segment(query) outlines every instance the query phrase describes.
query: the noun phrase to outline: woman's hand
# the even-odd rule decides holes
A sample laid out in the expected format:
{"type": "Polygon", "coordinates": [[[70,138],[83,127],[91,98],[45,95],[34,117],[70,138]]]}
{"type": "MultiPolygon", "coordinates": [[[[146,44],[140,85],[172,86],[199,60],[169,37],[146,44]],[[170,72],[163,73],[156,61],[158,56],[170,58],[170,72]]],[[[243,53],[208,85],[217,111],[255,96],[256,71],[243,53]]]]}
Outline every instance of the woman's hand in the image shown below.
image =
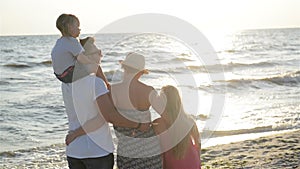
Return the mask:
{"type": "Polygon", "coordinates": [[[145,132],[149,130],[151,126],[151,123],[149,122],[147,123],[141,123],[140,127],[137,129],[143,132],[145,132]]]}

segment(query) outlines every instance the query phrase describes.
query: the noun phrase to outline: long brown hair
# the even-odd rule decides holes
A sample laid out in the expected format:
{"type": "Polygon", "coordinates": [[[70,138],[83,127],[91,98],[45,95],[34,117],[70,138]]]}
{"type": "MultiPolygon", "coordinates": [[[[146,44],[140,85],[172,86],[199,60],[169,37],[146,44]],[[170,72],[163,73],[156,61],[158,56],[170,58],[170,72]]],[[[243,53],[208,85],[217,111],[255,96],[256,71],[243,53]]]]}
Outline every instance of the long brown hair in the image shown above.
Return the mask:
{"type": "MultiPolygon", "coordinates": [[[[162,91],[167,99],[165,110],[164,113],[167,113],[168,121],[172,125],[178,117],[181,118],[191,119],[184,111],[180,95],[176,87],[170,85],[162,87],[162,91]]],[[[187,134],[182,132],[186,132],[187,124],[182,121],[189,121],[184,119],[179,119],[182,120],[178,127],[176,127],[176,130],[172,131],[171,132],[172,141],[174,141],[178,142],[178,138],[182,139],[181,141],[174,146],[171,150],[173,154],[177,159],[181,159],[184,155],[189,145],[190,137],[190,130],[187,134]],[[180,138],[186,134],[184,138],[180,138]]]]}

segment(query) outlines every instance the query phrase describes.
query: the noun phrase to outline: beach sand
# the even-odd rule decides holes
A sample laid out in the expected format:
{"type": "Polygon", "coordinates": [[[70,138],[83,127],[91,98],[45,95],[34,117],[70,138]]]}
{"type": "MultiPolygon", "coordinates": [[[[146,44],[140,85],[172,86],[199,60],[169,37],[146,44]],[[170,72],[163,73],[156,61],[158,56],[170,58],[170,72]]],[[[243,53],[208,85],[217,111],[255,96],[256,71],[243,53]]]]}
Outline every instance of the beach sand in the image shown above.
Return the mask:
{"type": "Polygon", "coordinates": [[[217,169],[221,168],[244,169],[252,168],[256,169],[280,169],[300,169],[300,130],[295,130],[297,131],[292,131],[273,135],[256,139],[215,146],[202,149],[201,160],[202,158],[202,169],[217,169]]]}
{"type": "MultiPolygon", "coordinates": [[[[264,137],[260,137],[260,138],[227,144],[212,146],[213,147],[202,148],[202,152],[201,156],[203,169],[250,169],[291,169],[300,169],[300,129],[264,137]]],[[[59,150],[51,151],[51,146],[42,151],[39,148],[31,150],[28,155],[18,155],[26,152],[20,151],[19,153],[4,155],[1,156],[7,156],[0,164],[0,169],[9,169],[14,168],[18,169],[31,168],[59,168],[68,169],[65,154],[64,145],[54,146],[55,147],[60,147],[59,150]]]]}

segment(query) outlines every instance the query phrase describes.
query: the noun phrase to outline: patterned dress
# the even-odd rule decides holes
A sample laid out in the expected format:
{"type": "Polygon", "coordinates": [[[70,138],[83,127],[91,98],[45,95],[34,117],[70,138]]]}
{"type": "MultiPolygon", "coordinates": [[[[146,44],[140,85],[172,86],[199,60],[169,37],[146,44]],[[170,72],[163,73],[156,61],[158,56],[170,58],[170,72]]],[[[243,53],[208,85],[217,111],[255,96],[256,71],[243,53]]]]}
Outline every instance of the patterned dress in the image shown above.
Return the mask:
{"type": "MultiPolygon", "coordinates": [[[[162,160],[159,140],[158,140],[152,127],[147,132],[142,132],[134,129],[114,126],[115,132],[118,139],[117,158],[117,163],[118,169],[162,169],[162,160]]],[[[150,113],[149,111],[125,110],[118,110],[122,115],[131,120],[145,122],[146,119],[149,123],[150,117],[150,113]]]]}

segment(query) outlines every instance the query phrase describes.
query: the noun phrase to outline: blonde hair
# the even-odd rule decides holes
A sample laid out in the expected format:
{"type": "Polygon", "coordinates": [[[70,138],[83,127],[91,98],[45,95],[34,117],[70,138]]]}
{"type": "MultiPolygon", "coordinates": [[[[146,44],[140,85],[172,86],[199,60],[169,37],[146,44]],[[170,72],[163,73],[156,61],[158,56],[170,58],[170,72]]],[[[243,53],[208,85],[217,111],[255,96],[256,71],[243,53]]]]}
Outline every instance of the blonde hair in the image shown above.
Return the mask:
{"type": "MultiPolygon", "coordinates": [[[[167,101],[164,114],[165,113],[167,113],[167,116],[170,124],[173,124],[175,121],[179,116],[180,114],[180,118],[190,118],[184,111],[180,95],[176,87],[169,85],[162,87],[162,90],[165,96],[167,101]]],[[[176,159],[180,159],[183,157],[189,145],[190,137],[190,130],[185,137],[174,147],[171,150],[176,159]]],[[[188,124],[182,122],[176,130],[175,132],[175,130],[171,132],[172,137],[176,138],[171,140],[176,142],[178,137],[179,139],[185,133],[181,133],[184,132],[179,130],[185,128],[188,126],[184,126],[188,124]]]]}
{"type": "Polygon", "coordinates": [[[92,37],[87,37],[83,39],[80,39],[80,43],[85,50],[84,54],[87,55],[89,55],[93,50],[96,46],[94,45],[95,41],[96,40],[92,37]]]}
{"type": "MultiPolygon", "coordinates": [[[[98,52],[99,52],[99,50],[95,45],[95,40],[94,38],[89,36],[89,37],[84,38],[79,40],[81,44],[85,51],[82,53],[86,56],[91,55],[98,52]],[[96,52],[95,51],[96,49],[96,52]]],[[[96,73],[98,69],[99,65],[97,64],[86,64],[84,65],[86,69],[89,73],[96,73]]]]}
{"type": "Polygon", "coordinates": [[[64,36],[71,36],[70,32],[69,31],[69,25],[76,23],[76,22],[80,23],[78,18],[74,15],[70,14],[61,14],[58,18],[56,22],[56,26],[62,34],[64,36]]]}

